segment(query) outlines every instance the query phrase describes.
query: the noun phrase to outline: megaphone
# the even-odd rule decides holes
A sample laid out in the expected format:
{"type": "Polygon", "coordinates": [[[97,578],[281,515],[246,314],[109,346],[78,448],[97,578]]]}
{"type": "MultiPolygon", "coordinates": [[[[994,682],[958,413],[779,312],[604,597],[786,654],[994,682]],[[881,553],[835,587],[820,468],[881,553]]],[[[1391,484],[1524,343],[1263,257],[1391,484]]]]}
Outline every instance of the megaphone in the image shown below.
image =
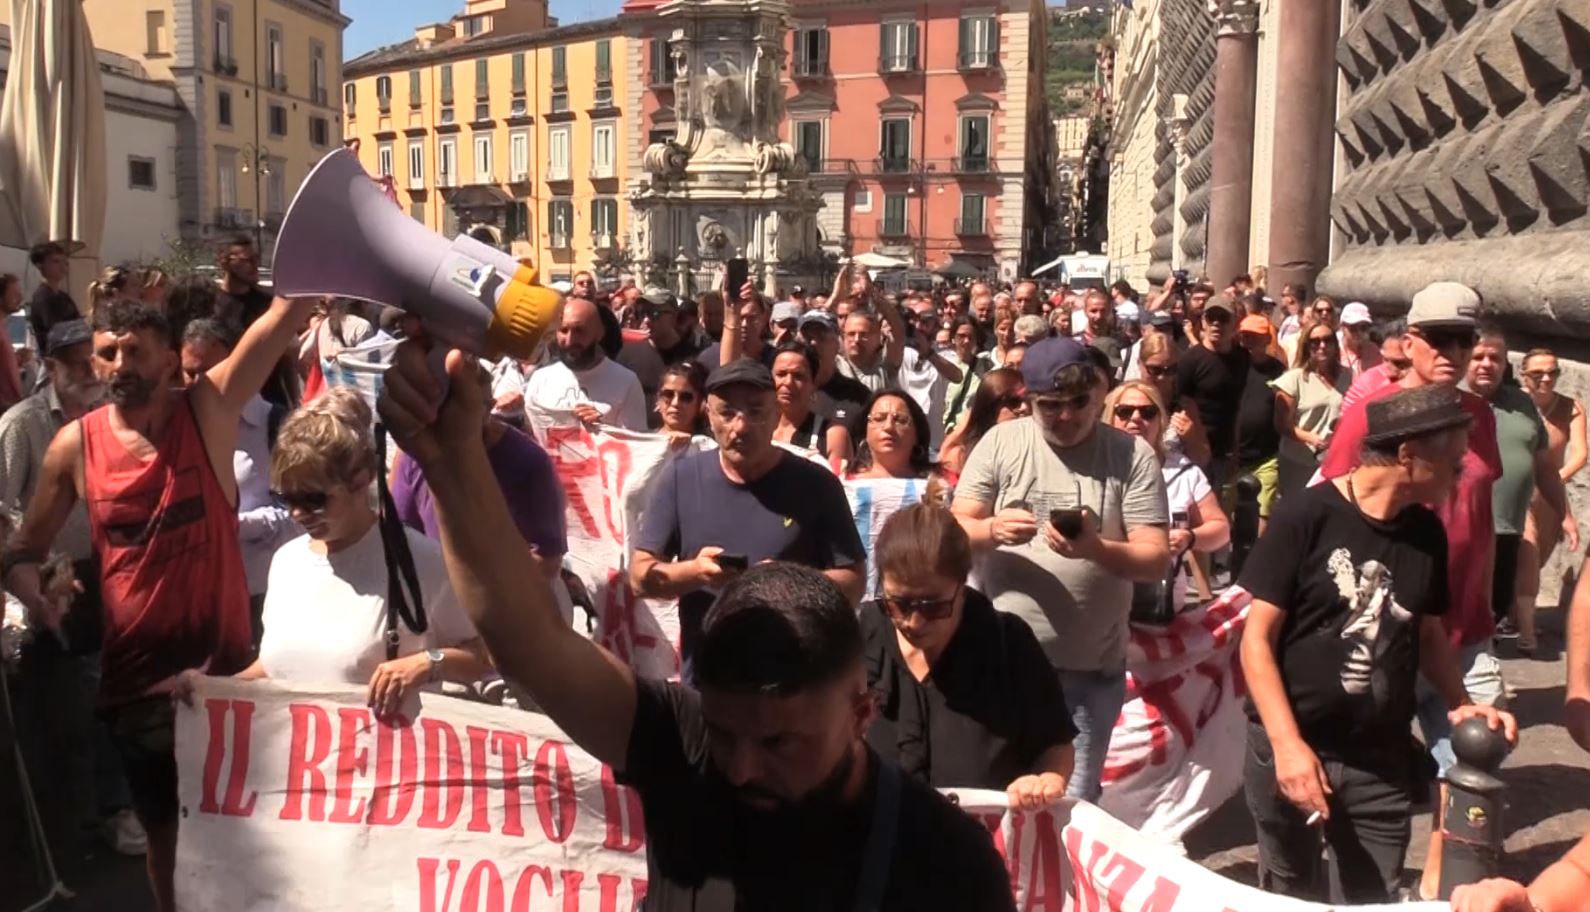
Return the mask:
{"type": "Polygon", "coordinates": [[[351,152],[339,149],[325,156],[310,172],[288,209],[279,232],[273,263],[274,291],[281,296],[341,296],[398,307],[421,318],[428,332],[441,342],[486,357],[532,358],[545,334],[560,321],[561,295],[537,283],[535,267],[465,235],[449,242],[404,213],[387,198],[351,152]]]}

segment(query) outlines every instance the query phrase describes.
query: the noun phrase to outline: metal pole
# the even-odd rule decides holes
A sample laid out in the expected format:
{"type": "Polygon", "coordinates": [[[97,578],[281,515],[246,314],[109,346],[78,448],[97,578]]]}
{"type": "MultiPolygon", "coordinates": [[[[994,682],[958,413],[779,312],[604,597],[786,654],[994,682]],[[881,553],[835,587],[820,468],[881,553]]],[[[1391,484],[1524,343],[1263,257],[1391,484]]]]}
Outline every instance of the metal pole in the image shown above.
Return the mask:
{"type": "Polygon", "coordinates": [[[1260,520],[1258,500],[1262,484],[1252,474],[1244,474],[1235,481],[1236,499],[1231,518],[1232,533],[1231,542],[1231,579],[1233,583],[1238,579],[1248,556],[1259,535],[1260,520]]]}
{"type": "Polygon", "coordinates": [[[1456,886],[1496,876],[1500,866],[1503,836],[1501,813],[1504,803],[1505,783],[1494,774],[1511,750],[1501,732],[1492,730],[1483,719],[1471,718],[1458,725],[1451,735],[1451,745],[1457,761],[1445,777],[1446,797],[1442,810],[1442,845],[1439,899],[1448,900],[1456,886]]]}

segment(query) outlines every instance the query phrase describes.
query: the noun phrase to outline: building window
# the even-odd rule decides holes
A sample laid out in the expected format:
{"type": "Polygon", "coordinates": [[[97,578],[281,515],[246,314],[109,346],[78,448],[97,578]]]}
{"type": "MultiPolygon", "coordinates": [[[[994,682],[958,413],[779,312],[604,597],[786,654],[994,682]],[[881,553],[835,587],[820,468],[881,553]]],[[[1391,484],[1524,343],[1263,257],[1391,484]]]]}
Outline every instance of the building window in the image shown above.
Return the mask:
{"type": "Polygon", "coordinates": [[[551,84],[554,89],[566,88],[568,83],[567,76],[567,48],[563,46],[552,47],[552,63],[551,84]]]}
{"type": "Polygon", "coordinates": [[[900,237],[907,234],[907,208],[908,198],[906,194],[900,193],[885,193],[884,197],[883,218],[880,227],[880,235],[887,237],[900,237]]]}
{"type": "Polygon", "coordinates": [[[128,185],[132,189],[148,190],[152,191],[156,189],[156,163],[154,159],[135,156],[128,156],[128,185]]]}
{"type": "Polygon", "coordinates": [[[829,35],[826,27],[798,28],[795,33],[794,76],[818,76],[827,75],[829,68],[829,35]]]}
{"type": "Polygon", "coordinates": [[[527,102],[526,98],[521,96],[513,98],[510,103],[509,117],[524,117],[527,113],[527,102]]]}
{"type": "Polygon", "coordinates": [[[147,56],[162,56],[169,53],[169,48],[165,14],[164,10],[148,10],[146,14],[146,26],[147,56]]]}
{"type": "Polygon", "coordinates": [[[270,170],[266,182],[266,214],[278,218],[285,212],[287,201],[287,164],[285,159],[273,159],[268,162],[270,170]]]}
{"type": "Polygon", "coordinates": [[[356,110],[357,88],[355,82],[347,82],[344,87],[344,95],[345,115],[349,120],[354,119],[356,110]]]}
{"type": "Polygon", "coordinates": [[[880,153],[880,170],[889,173],[902,173],[910,170],[911,122],[910,118],[884,118],[881,123],[880,153]]]}
{"type": "Polygon", "coordinates": [[[280,26],[270,25],[267,29],[267,83],[273,90],[285,92],[287,88],[282,30],[280,26]]]}
{"type": "Polygon", "coordinates": [[[438,165],[438,185],[442,187],[452,187],[456,185],[456,139],[449,137],[439,140],[438,165]]]}
{"type": "Polygon", "coordinates": [[[990,116],[986,114],[964,115],[960,118],[958,170],[966,172],[985,172],[989,169],[990,131],[990,116]]]}
{"type": "Polygon", "coordinates": [[[236,150],[232,149],[217,148],[217,204],[220,209],[235,210],[237,206],[237,178],[239,167],[236,150]]]}
{"type": "Polygon", "coordinates": [[[609,179],[616,176],[615,166],[616,148],[616,125],[610,122],[593,124],[592,133],[592,152],[591,177],[597,179],[609,179]]]}
{"type": "Polygon", "coordinates": [[[475,105],[474,122],[479,123],[485,122],[490,120],[490,108],[489,101],[478,101],[475,105]]]}
{"type": "Polygon", "coordinates": [[[506,239],[524,241],[530,238],[530,211],[528,203],[518,199],[505,208],[506,228],[505,235],[506,239]]]}
{"type": "Polygon", "coordinates": [[[569,162],[571,147],[571,133],[569,125],[550,126],[548,133],[548,167],[547,180],[565,181],[570,179],[569,162]]]}
{"type": "Polygon", "coordinates": [[[230,90],[220,89],[217,93],[217,122],[219,126],[230,129],[233,125],[233,115],[232,96],[230,90]]]}
{"type": "Polygon", "coordinates": [[[525,129],[520,129],[510,132],[510,179],[514,182],[523,182],[527,180],[529,175],[529,131],[525,129]]]}
{"type": "Polygon", "coordinates": [[[453,107],[443,107],[440,111],[440,123],[443,125],[450,125],[455,122],[454,111],[453,107]]]}
{"type": "Polygon", "coordinates": [[[609,249],[616,246],[618,215],[618,204],[616,199],[606,198],[598,198],[591,201],[591,230],[594,246],[599,249],[609,249]]]}
{"type": "Polygon", "coordinates": [[[555,91],[551,94],[550,101],[550,112],[556,114],[567,113],[569,110],[569,97],[567,91],[555,91]]]}
{"type": "Polygon", "coordinates": [[[873,209],[872,192],[870,188],[860,188],[855,191],[852,206],[853,212],[870,213],[873,209]]]}
{"type": "Polygon", "coordinates": [[[983,236],[987,234],[985,222],[986,206],[986,197],[981,194],[965,194],[962,196],[960,217],[956,227],[957,235],[974,236],[983,236]]]}
{"type": "Polygon", "coordinates": [[[649,131],[648,136],[648,145],[654,145],[664,143],[673,140],[676,135],[676,131],[672,126],[664,128],[655,128],[649,131]]]}
{"type": "Polygon", "coordinates": [[[423,225],[426,223],[426,206],[424,200],[413,200],[410,205],[410,214],[413,219],[423,225]]]}
{"type": "Polygon", "coordinates": [[[378,148],[378,177],[391,177],[394,173],[394,151],[392,141],[381,142],[378,148]]]}
{"type": "Polygon", "coordinates": [[[477,100],[489,98],[489,68],[487,59],[482,58],[475,61],[475,96],[477,100]]]}
{"type": "Polygon", "coordinates": [[[453,71],[452,64],[443,64],[440,69],[440,77],[441,81],[440,92],[441,96],[440,100],[442,105],[453,105],[453,71]]]}
{"type": "Polygon", "coordinates": [[[516,95],[522,95],[526,93],[526,62],[524,52],[512,54],[512,77],[511,90],[516,95]]]}
{"type": "Polygon", "coordinates": [[[236,64],[233,55],[232,30],[232,16],[229,7],[217,6],[214,11],[214,21],[215,69],[219,72],[223,72],[233,76],[236,71],[236,64]]]}
{"type": "Polygon", "coordinates": [[[792,127],[795,153],[805,159],[811,173],[821,173],[824,154],[824,122],[815,120],[795,122],[792,127]]]}
{"type": "Polygon", "coordinates": [[[993,65],[996,42],[996,18],[989,14],[964,16],[959,23],[958,58],[958,66],[963,69],[984,69],[993,65]]]}
{"type": "Polygon", "coordinates": [[[288,132],[287,108],[283,105],[271,104],[268,109],[269,133],[277,137],[285,137],[288,132]]]}
{"type": "Polygon", "coordinates": [[[649,49],[649,70],[651,85],[655,87],[672,86],[671,57],[667,38],[659,36],[651,39],[649,49]]]}
{"type": "Polygon", "coordinates": [[[409,104],[411,109],[419,109],[422,105],[423,92],[422,71],[416,69],[408,72],[409,104]]]}
{"type": "Polygon", "coordinates": [[[880,27],[880,73],[896,73],[917,71],[918,35],[917,24],[912,20],[883,22],[880,27]]]}
{"type": "Polygon", "coordinates": [[[492,137],[488,134],[474,136],[474,163],[475,183],[480,184],[495,183],[492,137]]]}
{"type": "Polygon", "coordinates": [[[474,15],[464,18],[464,33],[466,37],[474,37],[480,35],[485,29],[485,25],[486,17],[482,15],[474,15]]]}
{"type": "Polygon", "coordinates": [[[611,83],[612,79],[611,52],[611,39],[602,39],[597,41],[595,46],[596,56],[596,82],[601,83],[611,83]]]}
{"type": "Polygon", "coordinates": [[[416,140],[408,142],[408,169],[409,189],[414,190],[425,189],[424,145],[423,141],[416,140]]]}
{"type": "Polygon", "coordinates": [[[567,249],[571,247],[573,224],[573,203],[569,200],[549,200],[548,205],[548,217],[547,221],[549,240],[549,246],[555,249],[567,249]]]}
{"type": "Polygon", "coordinates": [[[378,109],[381,114],[390,113],[392,88],[390,76],[379,76],[376,80],[376,89],[378,109]]]}
{"type": "Polygon", "coordinates": [[[327,102],[327,94],[325,78],[325,49],[319,42],[311,42],[310,64],[311,86],[312,97],[316,105],[325,106],[327,102]]]}
{"type": "Polygon", "coordinates": [[[329,145],[329,122],[325,117],[313,116],[309,120],[309,131],[311,144],[318,147],[325,147],[329,145]]]}

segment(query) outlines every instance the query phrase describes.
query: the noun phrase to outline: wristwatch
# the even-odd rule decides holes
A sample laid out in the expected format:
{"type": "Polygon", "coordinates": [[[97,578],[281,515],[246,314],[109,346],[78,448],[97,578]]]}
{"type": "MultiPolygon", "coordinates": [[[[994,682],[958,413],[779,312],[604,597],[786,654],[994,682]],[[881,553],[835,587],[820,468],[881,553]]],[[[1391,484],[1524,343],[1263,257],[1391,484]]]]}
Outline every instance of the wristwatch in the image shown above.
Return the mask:
{"type": "Polygon", "coordinates": [[[426,650],[425,654],[429,661],[429,676],[428,681],[434,683],[442,680],[443,674],[443,670],[444,656],[441,650],[435,648],[426,650]]]}

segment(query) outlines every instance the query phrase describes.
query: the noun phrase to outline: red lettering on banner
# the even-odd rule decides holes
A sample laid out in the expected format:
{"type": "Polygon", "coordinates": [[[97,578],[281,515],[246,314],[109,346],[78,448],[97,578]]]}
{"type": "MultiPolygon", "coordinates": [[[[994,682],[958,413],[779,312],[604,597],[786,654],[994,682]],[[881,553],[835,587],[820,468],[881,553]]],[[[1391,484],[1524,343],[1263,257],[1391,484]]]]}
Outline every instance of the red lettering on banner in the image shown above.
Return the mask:
{"type": "Polygon", "coordinates": [[[502,834],[506,836],[525,836],[521,810],[523,802],[522,788],[523,782],[519,774],[519,769],[529,753],[528,738],[525,734],[494,730],[492,734],[492,745],[501,758],[504,799],[504,817],[502,834]]]}
{"type": "Polygon", "coordinates": [[[424,771],[422,812],[417,822],[421,828],[446,829],[452,826],[461,812],[464,798],[462,746],[457,734],[451,725],[433,717],[420,719],[424,748],[424,771]]]}
{"type": "Polygon", "coordinates": [[[358,734],[368,730],[371,723],[371,715],[368,709],[360,707],[341,707],[338,711],[340,731],[334,781],[334,794],[328,822],[339,823],[360,823],[365,814],[365,799],[359,798],[356,803],[352,801],[353,777],[355,773],[363,775],[367,768],[367,750],[357,744],[358,734]]]}
{"type": "Polygon", "coordinates": [[[564,489],[569,510],[577,517],[586,535],[591,538],[597,538],[600,534],[594,515],[586,501],[580,480],[586,478],[601,478],[601,465],[599,459],[588,457],[576,460],[563,459],[564,450],[569,444],[578,443],[590,447],[592,440],[583,427],[576,426],[567,428],[553,427],[547,428],[545,449],[553,463],[558,477],[564,489]]]}
{"type": "Polygon", "coordinates": [[[1105,897],[1105,908],[1109,910],[1119,910],[1124,907],[1125,897],[1137,884],[1145,871],[1141,865],[1116,852],[1098,876],[1108,884],[1105,897]]]}
{"type": "Polygon", "coordinates": [[[280,819],[322,821],[325,815],[326,789],[325,775],[319,768],[329,755],[334,737],[332,722],[328,713],[323,707],[306,703],[293,703],[288,707],[292,722],[291,729],[286,793],[280,819]],[[304,808],[304,797],[308,795],[307,818],[304,808]]]}
{"type": "Polygon", "coordinates": [[[537,753],[532,775],[533,796],[544,835],[554,843],[561,844],[572,835],[577,811],[572,771],[569,767],[566,750],[561,742],[549,739],[543,742],[537,753]]]}
{"type": "Polygon", "coordinates": [[[1180,885],[1164,878],[1156,876],[1154,888],[1149,896],[1141,905],[1140,912],[1172,912],[1180,893],[1180,885]]]}
{"type": "MultiPolygon", "coordinates": [[[[563,912],[580,912],[579,892],[583,883],[584,873],[577,870],[569,869],[562,871],[562,885],[564,893],[563,912]]],[[[639,908],[638,902],[633,908],[639,908]]]]}
{"type": "Polygon", "coordinates": [[[601,767],[601,786],[606,835],[602,846],[606,849],[634,854],[645,846],[644,833],[643,810],[637,794],[632,790],[618,785],[612,769],[604,763],[601,767]]]}
{"type": "MultiPolygon", "coordinates": [[[[1051,812],[1042,810],[1033,819],[1034,850],[1031,857],[1026,888],[1026,901],[1023,912],[1037,908],[1060,912],[1065,909],[1068,886],[1062,876],[1061,847],[1055,838],[1055,823],[1051,812]]],[[[1017,820],[1027,815],[1017,814],[1012,817],[1017,820]]]]}
{"type": "Polygon", "coordinates": [[[1097,886],[1099,882],[1100,865],[1109,852],[1109,847],[1097,840],[1089,839],[1086,847],[1090,853],[1085,862],[1082,855],[1084,834],[1075,827],[1066,826],[1063,836],[1065,849],[1069,857],[1073,881],[1072,888],[1074,901],[1073,912],[1099,912],[1100,907],[1097,886]]]}
{"type": "Polygon", "coordinates": [[[485,859],[476,863],[466,879],[460,899],[460,912],[504,912],[504,885],[500,874],[493,863],[485,859]]]}
{"type": "Polygon", "coordinates": [[[422,857],[417,860],[420,882],[420,912],[436,912],[450,909],[453,890],[460,863],[457,859],[449,859],[446,864],[447,872],[446,893],[438,904],[436,894],[437,870],[441,863],[439,859],[422,857]]]}
{"type": "Polygon", "coordinates": [[[246,785],[250,758],[250,742],[254,705],[253,701],[209,699],[205,701],[209,731],[202,781],[200,812],[214,815],[246,817],[251,815],[257,801],[257,792],[249,791],[246,800],[243,794],[246,785]],[[224,798],[218,803],[216,798],[221,767],[226,754],[226,721],[229,714],[232,719],[232,747],[227,789],[224,798]]]}
{"type": "Polygon", "coordinates": [[[487,765],[488,743],[491,732],[487,729],[476,726],[466,726],[466,734],[469,744],[469,789],[471,800],[471,812],[467,829],[472,832],[490,832],[489,811],[490,784],[488,780],[487,765]]]}
{"type": "Polygon", "coordinates": [[[615,440],[602,440],[595,443],[602,470],[604,513],[612,539],[622,547],[626,544],[628,529],[621,533],[622,517],[615,519],[614,512],[622,509],[622,494],[631,471],[631,451],[626,443],[615,440]],[[619,492],[620,497],[607,497],[607,491],[619,492]]]}
{"type": "Polygon", "coordinates": [[[414,728],[408,724],[398,727],[378,722],[375,770],[375,783],[369,803],[368,824],[376,826],[394,826],[405,819],[412,808],[416,786],[418,759],[418,746],[414,728]]]}
{"type": "Polygon", "coordinates": [[[535,881],[539,880],[548,900],[554,898],[552,875],[551,869],[532,863],[523,870],[517,881],[509,905],[510,912],[531,912],[531,891],[535,881]]]}

